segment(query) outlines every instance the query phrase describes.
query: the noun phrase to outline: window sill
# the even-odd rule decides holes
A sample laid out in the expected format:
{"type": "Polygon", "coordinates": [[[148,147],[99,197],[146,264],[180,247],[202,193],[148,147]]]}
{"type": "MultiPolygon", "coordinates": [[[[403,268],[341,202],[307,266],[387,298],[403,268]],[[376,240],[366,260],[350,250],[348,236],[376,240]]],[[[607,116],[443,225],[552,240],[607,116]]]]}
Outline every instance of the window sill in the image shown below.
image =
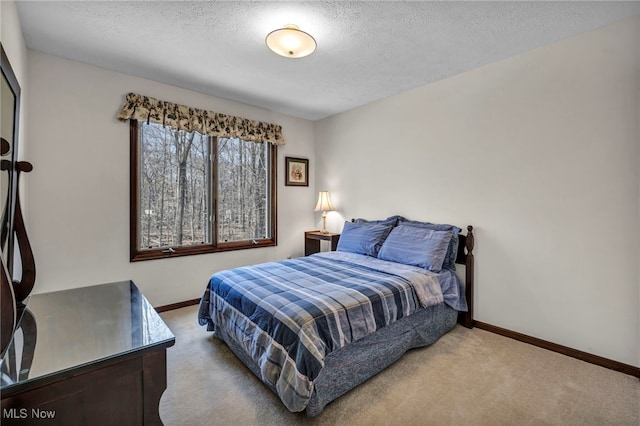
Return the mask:
{"type": "Polygon", "coordinates": [[[152,249],[139,251],[131,250],[130,262],[135,262],[149,260],[163,259],[203,254],[249,249],[267,247],[273,247],[277,245],[275,240],[261,240],[253,244],[245,242],[222,243],[217,246],[208,245],[192,246],[173,248],[173,252],[167,252],[168,248],[158,249],[152,249]]]}

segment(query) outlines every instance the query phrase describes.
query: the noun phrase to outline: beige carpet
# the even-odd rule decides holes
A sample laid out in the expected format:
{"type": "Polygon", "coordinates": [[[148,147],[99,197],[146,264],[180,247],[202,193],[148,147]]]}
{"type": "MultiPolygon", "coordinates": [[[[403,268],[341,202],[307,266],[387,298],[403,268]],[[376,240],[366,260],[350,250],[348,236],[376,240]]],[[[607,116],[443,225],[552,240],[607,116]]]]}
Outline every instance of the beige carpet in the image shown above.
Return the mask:
{"type": "Polygon", "coordinates": [[[308,419],[303,413],[289,413],[277,397],[242,364],[225,345],[196,324],[197,306],[162,313],[163,318],[176,336],[176,345],[168,350],[168,387],[161,400],[160,412],[165,425],[293,425],[297,424],[344,425],[640,425],[640,379],[616,372],[478,329],[469,330],[458,326],[430,347],[411,351],[389,368],[327,406],[321,415],[308,419]]]}

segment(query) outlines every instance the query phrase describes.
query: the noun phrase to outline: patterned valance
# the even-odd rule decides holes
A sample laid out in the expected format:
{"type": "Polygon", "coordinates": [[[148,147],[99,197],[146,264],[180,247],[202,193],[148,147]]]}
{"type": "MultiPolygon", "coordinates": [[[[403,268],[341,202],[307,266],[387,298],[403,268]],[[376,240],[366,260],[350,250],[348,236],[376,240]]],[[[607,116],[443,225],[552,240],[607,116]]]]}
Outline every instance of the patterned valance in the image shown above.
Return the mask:
{"type": "Polygon", "coordinates": [[[281,146],[285,143],[280,125],[251,120],[158,100],[147,96],[130,93],[126,95],[125,103],[117,115],[117,119],[124,120],[133,119],[165,125],[175,129],[187,131],[194,131],[211,136],[231,137],[249,141],[266,142],[281,146]]]}

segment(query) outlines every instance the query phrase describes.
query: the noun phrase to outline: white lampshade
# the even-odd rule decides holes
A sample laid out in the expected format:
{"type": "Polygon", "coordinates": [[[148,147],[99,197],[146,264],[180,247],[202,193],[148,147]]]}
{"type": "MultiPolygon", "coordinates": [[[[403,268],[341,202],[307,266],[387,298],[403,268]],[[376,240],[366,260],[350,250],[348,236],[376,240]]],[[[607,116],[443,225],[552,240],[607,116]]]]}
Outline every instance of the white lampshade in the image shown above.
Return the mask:
{"type": "Polygon", "coordinates": [[[324,212],[331,211],[335,210],[331,202],[330,197],[328,191],[320,191],[319,194],[318,200],[315,209],[315,211],[320,211],[324,212]]]}
{"type": "Polygon", "coordinates": [[[290,58],[301,58],[309,55],[315,51],[316,47],[316,42],[314,38],[306,32],[302,31],[295,25],[287,25],[284,27],[270,32],[266,37],[265,41],[268,48],[275,53],[282,56],[290,58]]]}

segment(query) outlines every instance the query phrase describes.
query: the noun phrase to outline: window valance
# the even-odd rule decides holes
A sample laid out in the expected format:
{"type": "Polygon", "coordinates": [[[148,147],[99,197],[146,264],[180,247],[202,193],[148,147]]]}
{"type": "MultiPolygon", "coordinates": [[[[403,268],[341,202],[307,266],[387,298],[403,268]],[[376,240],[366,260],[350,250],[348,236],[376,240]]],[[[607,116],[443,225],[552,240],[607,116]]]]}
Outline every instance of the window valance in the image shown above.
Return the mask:
{"type": "Polygon", "coordinates": [[[128,93],[125,102],[116,118],[123,120],[133,119],[151,122],[168,126],[172,128],[191,132],[196,131],[205,135],[237,138],[248,141],[267,142],[277,145],[281,145],[285,143],[280,125],[237,117],[163,101],[150,97],[133,93],[128,93]]]}

